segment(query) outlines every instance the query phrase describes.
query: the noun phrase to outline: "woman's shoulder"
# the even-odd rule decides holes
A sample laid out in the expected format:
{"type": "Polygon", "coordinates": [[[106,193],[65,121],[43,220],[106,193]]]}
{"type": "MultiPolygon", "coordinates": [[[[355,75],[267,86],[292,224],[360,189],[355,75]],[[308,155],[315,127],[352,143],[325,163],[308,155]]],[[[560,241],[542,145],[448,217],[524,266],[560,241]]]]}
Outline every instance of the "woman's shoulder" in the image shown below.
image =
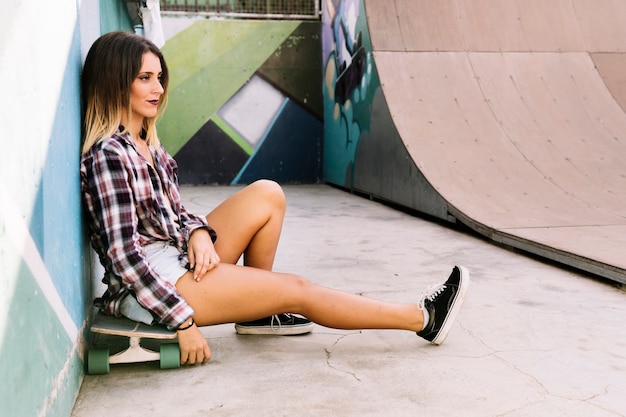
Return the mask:
{"type": "Polygon", "coordinates": [[[130,145],[129,139],[123,135],[116,134],[103,138],[98,145],[98,150],[108,151],[113,152],[126,152],[130,145]]]}
{"type": "Polygon", "coordinates": [[[83,157],[90,157],[92,158],[100,154],[113,154],[124,155],[128,153],[129,144],[128,139],[123,136],[116,134],[111,135],[103,138],[95,144],[92,147],[83,157]]]}
{"type": "Polygon", "coordinates": [[[116,134],[102,138],[98,143],[93,145],[91,149],[81,156],[81,166],[85,169],[96,169],[97,166],[102,167],[104,165],[109,166],[113,160],[117,160],[122,165],[132,165],[132,156],[130,153],[130,147],[126,139],[122,136],[116,134]]]}

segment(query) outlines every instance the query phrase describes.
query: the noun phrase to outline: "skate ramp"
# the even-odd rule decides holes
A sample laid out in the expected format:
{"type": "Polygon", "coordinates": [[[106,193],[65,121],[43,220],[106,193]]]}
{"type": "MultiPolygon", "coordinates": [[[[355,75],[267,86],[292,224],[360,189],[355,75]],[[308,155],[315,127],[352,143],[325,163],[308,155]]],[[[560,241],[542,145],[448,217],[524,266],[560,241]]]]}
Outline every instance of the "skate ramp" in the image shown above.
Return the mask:
{"type": "Polygon", "coordinates": [[[491,239],[622,283],[626,281],[626,78],[626,2],[622,0],[444,0],[398,0],[392,1],[364,0],[375,62],[391,117],[413,161],[436,192],[445,200],[449,214],[491,239]]]}

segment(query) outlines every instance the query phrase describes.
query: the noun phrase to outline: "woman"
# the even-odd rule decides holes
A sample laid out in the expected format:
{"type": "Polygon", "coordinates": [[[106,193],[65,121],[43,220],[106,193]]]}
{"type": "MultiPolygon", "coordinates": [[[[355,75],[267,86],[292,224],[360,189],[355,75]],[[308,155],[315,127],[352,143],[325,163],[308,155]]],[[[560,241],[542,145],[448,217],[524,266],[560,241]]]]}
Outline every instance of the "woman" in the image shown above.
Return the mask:
{"type": "Polygon", "coordinates": [[[153,43],[134,34],[114,32],[102,36],[93,44],[87,56],[82,76],[82,96],[84,107],[84,142],[81,161],[81,186],[91,242],[104,268],[107,291],[101,300],[101,309],[108,314],[132,316],[140,310],[159,323],[177,330],[183,364],[205,363],[211,358],[210,346],[197,327],[234,322],[239,333],[254,333],[260,328],[284,326],[298,332],[310,332],[310,320],[325,326],[343,329],[400,329],[413,331],[435,345],[443,342],[462,303],[470,275],[464,267],[455,267],[448,280],[423,297],[418,304],[398,304],[379,301],[318,286],[297,275],[271,272],[285,212],[285,200],[281,189],[275,182],[264,180],[255,182],[229,198],[205,217],[191,214],[181,205],[176,164],[159,142],[155,125],[167,102],[168,70],[162,54],[153,43]],[[299,313],[309,319],[281,314],[287,312],[299,313]],[[263,317],[279,318],[277,324],[269,323],[263,317]],[[236,265],[242,255],[244,266],[236,265]]]}

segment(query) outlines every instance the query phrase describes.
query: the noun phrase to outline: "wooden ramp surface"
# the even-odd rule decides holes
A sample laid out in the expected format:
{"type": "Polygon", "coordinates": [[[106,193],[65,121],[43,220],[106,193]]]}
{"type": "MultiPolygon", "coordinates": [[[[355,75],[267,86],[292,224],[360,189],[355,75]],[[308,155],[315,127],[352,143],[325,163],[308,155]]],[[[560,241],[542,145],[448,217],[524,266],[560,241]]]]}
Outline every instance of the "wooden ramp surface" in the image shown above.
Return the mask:
{"type": "Polygon", "coordinates": [[[437,192],[446,200],[452,215],[490,238],[620,282],[626,282],[626,79],[626,2],[622,0],[398,0],[392,1],[364,0],[376,65],[392,118],[414,162],[437,192]]]}

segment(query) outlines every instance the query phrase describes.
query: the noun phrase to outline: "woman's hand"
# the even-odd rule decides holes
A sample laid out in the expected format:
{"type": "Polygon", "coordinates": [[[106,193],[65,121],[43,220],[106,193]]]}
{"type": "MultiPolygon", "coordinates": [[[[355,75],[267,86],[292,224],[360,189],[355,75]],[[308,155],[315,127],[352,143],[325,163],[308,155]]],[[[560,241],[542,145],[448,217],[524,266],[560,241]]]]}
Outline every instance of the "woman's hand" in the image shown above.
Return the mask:
{"type": "Polygon", "coordinates": [[[208,343],[196,325],[194,324],[189,328],[177,332],[181,355],[180,361],[181,365],[188,364],[188,365],[204,363],[208,362],[211,357],[211,352],[208,343]]]}
{"type": "Polygon", "coordinates": [[[216,267],[220,262],[220,258],[216,251],[208,231],[205,229],[197,229],[190,236],[188,244],[188,254],[190,267],[193,272],[195,281],[199,281],[205,273],[216,267]]]}

